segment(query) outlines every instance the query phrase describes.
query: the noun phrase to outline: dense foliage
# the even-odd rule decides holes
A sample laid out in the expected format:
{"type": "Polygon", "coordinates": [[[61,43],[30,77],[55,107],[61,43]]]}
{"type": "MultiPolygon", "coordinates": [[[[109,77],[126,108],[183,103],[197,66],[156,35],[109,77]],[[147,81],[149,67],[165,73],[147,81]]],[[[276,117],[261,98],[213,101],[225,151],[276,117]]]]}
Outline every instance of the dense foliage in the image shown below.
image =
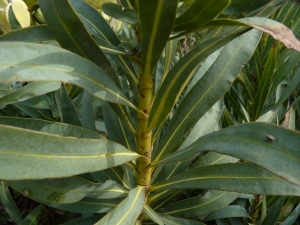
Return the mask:
{"type": "Polygon", "coordinates": [[[0,172],[1,223],[30,224],[138,224],[182,225],[211,224],[296,224],[300,211],[300,151],[299,117],[300,111],[298,88],[300,77],[298,62],[300,58],[300,43],[296,38],[300,33],[300,12],[298,2],[291,0],[127,0],[109,1],[55,0],[0,0],[0,172]]]}

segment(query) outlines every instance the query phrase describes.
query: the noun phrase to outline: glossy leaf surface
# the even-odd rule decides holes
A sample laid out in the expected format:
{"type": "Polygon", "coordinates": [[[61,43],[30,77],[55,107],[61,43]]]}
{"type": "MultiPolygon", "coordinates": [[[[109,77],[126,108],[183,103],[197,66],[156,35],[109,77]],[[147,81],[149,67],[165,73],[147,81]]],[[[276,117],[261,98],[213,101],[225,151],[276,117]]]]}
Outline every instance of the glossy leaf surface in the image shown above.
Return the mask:
{"type": "Polygon", "coordinates": [[[203,167],[197,167],[173,177],[165,181],[156,184],[149,188],[152,191],[170,189],[179,189],[183,188],[188,189],[207,189],[220,190],[245,193],[275,195],[300,195],[300,188],[287,182],[265,170],[251,163],[239,163],[237,164],[220,164],[203,167]]]}
{"type": "Polygon", "coordinates": [[[16,190],[24,195],[29,197],[37,201],[58,204],[66,204],[73,203],[77,202],[86,197],[96,198],[101,199],[109,199],[125,197],[129,191],[127,189],[115,182],[110,180],[106,181],[104,184],[100,183],[94,183],[86,179],[76,176],[68,178],[43,180],[10,181],[9,180],[8,185],[12,187],[16,190]]]}
{"type": "Polygon", "coordinates": [[[165,163],[172,161],[179,161],[188,159],[198,152],[206,150],[211,150],[220,153],[236,157],[258,165],[287,180],[296,184],[300,185],[299,180],[298,167],[300,170],[300,153],[296,150],[300,140],[298,132],[291,131],[275,125],[264,123],[250,123],[236,126],[232,126],[222,130],[202,137],[188,147],[180,151],[175,152],[166,156],[161,160],[152,164],[165,163]],[[279,165],[273,163],[280,159],[282,162],[286,162],[279,165]],[[269,140],[267,135],[274,137],[274,140],[269,140]]]}
{"type": "Polygon", "coordinates": [[[130,191],[127,198],[122,201],[115,209],[106,215],[99,221],[94,225],[120,224],[118,225],[125,224],[134,224],[136,220],[141,212],[143,207],[145,194],[145,190],[144,187],[138,186],[130,191]]]}
{"type": "Polygon", "coordinates": [[[101,139],[79,139],[71,137],[63,137],[55,135],[36,132],[18,128],[0,125],[0,156],[1,154],[0,164],[3,169],[3,173],[1,173],[1,179],[7,180],[34,179],[53,178],[70,176],[82,173],[97,171],[116,166],[139,157],[139,155],[126,149],[121,145],[101,139]]]}
{"type": "Polygon", "coordinates": [[[74,54],[56,47],[44,45],[15,42],[10,43],[0,42],[1,55],[0,58],[0,83],[4,83],[12,82],[16,80],[21,81],[55,81],[75,84],[87,90],[90,94],[108,101],[123,104],[134,107],[126,98],[124,95],[112,81],[99,67],[87,60],[74,54]],[[14,57],[17,53],[18,57],[14,57]]]}

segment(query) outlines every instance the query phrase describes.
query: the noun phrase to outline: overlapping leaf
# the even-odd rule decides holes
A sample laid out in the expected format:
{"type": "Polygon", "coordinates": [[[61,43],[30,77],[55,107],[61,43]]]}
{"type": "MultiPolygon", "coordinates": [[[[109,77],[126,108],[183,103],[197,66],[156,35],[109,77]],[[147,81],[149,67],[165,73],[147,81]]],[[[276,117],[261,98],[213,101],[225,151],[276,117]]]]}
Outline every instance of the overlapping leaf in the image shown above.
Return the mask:
{"type": "Polygon", "coordinates": [[[26,196],[40,202],[59,204],[68,204],[77,202],[86,197],[94,198],[99,199],[108,199],[121,198],[127,196],[128,190],[121,185],[111,180],[107,180],[104,184],[100,183],[94,183],[86,179],[77,176],[73,176],[75,177],[57,179],[37,180],[15,181],[8,181],[8,185],[17,191],[26,196]]]}
{"type": "Polygon", "coordinates": [[[12,82],[16,80],[21,81],[55,81],[75,84],[87,90],[91,94],[107,101],[114,102],[130,106],[135,108],[106,74],[101,69],[91,62],[83,58],[65,50],[55,47],[46,45],[32,44],[20,42],[0,42],[0,53],[1,51],[0,62],[0,83],[5,83],[12,82]]]}
{"type": "Polygon", "coordinates": [[[125,224],[134,224],[136,221],[143,208],[145,193],[145,188],[141,186],[138,186],[130,191],[127,198],[122,201],[115,209],[106,215],[99,221],[94,225],[120,224],[118,225],[125,224]]]}
{"type": "Polygon", "coordinates": [[[300,188],[297,186],[292,184],[253,164],[249,163],[236,163],[234,164],[220,164],[202,167],[197,167],[180,174],[169,179],[156,184],[150,187],[151,191],[171,189],[205,189],[222,190],[226,191],[256,194],[277,195],[294,195],[298,196],[300,193],[300,188]]]}
{"type": "MultiPolygon", "coordinates": [[[[243,64],[247,63],[251,57],[262,33],[256,30],[253,30],[234,40],[224,47],[214,64],[198,82],[193,87],[185,97],[174,115],[170,124],[169,125],[167,130],[161,140],[157,151],[154,160],[156,160],[164,155],[171,150],[182,141],[185,136],[202,116],[223,96],[230,87],[241,69],[243,64]]],[[[166,105],[162,102],[160,108],[165,107],[160,110],[166,110],[166,105]]],[[[154,102],[153,109],[156,108],[156,102],[154,102]]],[[[184,61],[187,56],[186,56],[180,61],[184,61]]],[[[171,89],[172,85],[166,88],[171,89]]],[[[150,122],[152,118],[150,113],[150,122]]]]}
{"type": "Polygon", "coordinates": [[[83,173],[97,171],[116,166],[140,157],[136,153],[129,151],[121,145],[102,139],[79,139],[71,137],[65,137],[33,131],[2,125],[0,127],[0,164],[3,171],[0,176],[3,180],[36,179],[65,177],[83,173]]]}
{"type": "Polygon", "coordinates": [[[286,129],[272,124],[258,123],[252,123],[229,127],[222,130],[202,137],[185,149],[175,152],[166,156],[160,160],[151,164],[165,163],[173,161],[179,161],[188,159],[198,152],[206,150],[212,150],[216,152],[236,157],[258,165],[265,168],[273,173],[278,175],[283,178],[300,186],[298,170],[300,167],[300,154],[297,147],[300,143],[300,133],[286,129]],[[273,163],[280,159],[281,164],[273,163]]]}

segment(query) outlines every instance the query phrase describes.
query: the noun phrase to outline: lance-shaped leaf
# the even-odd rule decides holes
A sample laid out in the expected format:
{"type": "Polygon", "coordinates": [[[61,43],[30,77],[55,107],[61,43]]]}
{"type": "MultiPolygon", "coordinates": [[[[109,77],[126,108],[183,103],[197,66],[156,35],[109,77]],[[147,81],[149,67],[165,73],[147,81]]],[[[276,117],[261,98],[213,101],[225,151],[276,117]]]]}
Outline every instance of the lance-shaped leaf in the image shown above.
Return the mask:
{"type": "Polygon", "coordinates": [[[206,192],[203,196],[198,196],[179,201],[159,210],[159,212],[169,215],[179,217],[190,217],[207,214],[222,208],[228,205],[232,202],[238,197],[239,193],[210,190],[206,192]]]}
{"type": "Polygon", "coordinates": [[[277,60],[277,46],[275,42],[269,54],[268,59],[261,78],[260,80],[258,89],[256,93],[253,105],[252,120],[253,121],[257,120],[259,117],[260,113],[266,102],[268,98],[269,88],[274,72],[275,67],[277,60]]]}
{"type": "Polygon", "coordinates": [[[148,205],[146,203],[143,208],[144,213],[153,221],[160,225],[164,225],[164,224],[157,213],[148,205]]]}
{"type": "Polygon", "coordinates": [[[171,161],[180,161],[188,159],[200,151],[209,150],[239,158],[258,165],[285,179],[298,185],[300,185],[299,179],[300,159],[300,153],[297,149],[300,144],[300,133],[271,124],[257,122],[229,127],[208,135],[201,137],[190,146],[182,150],[173,153],[166,156],[160,160],[151,164],[167,163],[171,161]],[[282,163],[280,164],[276,163],[279,158],[282,163]]]}
{"type": "Polygon", "coordinates": [[[274,39],[279,40],[288,48],[293,49],[300,52],[300,43],[294,35],[292,31],[287,27],[281,23],[267,18],[257,17],[247,17],[240,19],[235,20],[227,19],[219,19],[213,20],[202,26],[192,29],[186,31],[172,37],[172,38],[176,38],[196,31],[210,28],[214,27],[227,26],[249,26],[255,28],[271,35],[274,39]]]}
{"type": "Polygon", "coordinates": [[[22,224],[23,225],[38,225],[39,223],[40,218],[42,217],[46,210],[45,206],[41,205],[40,205],[34,209],[24,220],[22,224]]]}
{"type": "Polygon", "coordinates": [[[87,198],[83,198],[83,199],[75,203],[67,204],[43,203],[48,205],[51,207],[66,211],[78,213],[105,213],[109,212],[115,208],[121,201],[120,199],[105,199],[87,198]]]}
{"type": "Polygon", "coordinates": [[[94,198],[103,199],[119,198],[124,197],[128,194],[128,190],[121,185],[111,180],[107,180],[104,184],[100,183],[94,183],[84,178],[73,176],[75,177],[57,179],[37,180],[15,181],[9,181],[8,184],[10,186],[15,190],[19,192],[28,197],[40,202],[44,202],[60,204],[65,204],[77,202],[86,197],[90,197],[94,198]]]}
{"type": "Polygon", "coordinates": [[[202,60],[226,44],[233,39],[239,36],[248,30],[243,28],[238,29],[234,28],[235,29],[227,30],[226,34],[214,38],[201,44],[196,47],[186,55],[171,69],[163,83],[159,89],[154,99],[152,109],[149,118],[148,126],[147,130],[152,130],[156,126],[162,123],[167,117],[171,111],[175,103],[186,85],[192,76],[195,68],[202,60]]]}
{"type": "Polygon", "coordinates": [[[23,219],[13,199],[10,194],[7,184],[2,181],[0,183],[0,195],[1,203],[8,214],[9,214],[10,218],[11,219],[18,225],[22,224],[23,219]]]}
{"type": "Polygon", "coordinates": [[[82,128],[67,124],[50,121],[40,120],[28,118],[10,117],[0,117],[0,124],[18,127],[47,133],[52,134],[63,136],[68,136],[80,138],[96,139],[100,139],[103,138],[104,140],[103,136],[95,132],[90,131],[82,128]]]}
{"type": "Polygon", "coordinates": [[[246,64],[251,57],[258,43],[261,36],[261,32],[256,30],[252,30],[235,39],[224,47],[215,62],[205,74],[193,87],[182,101],[176,112],[172,118],[167,130],[161,140],[158,149],[155,153],[155,160],[167,154],[167,152],[176,150],[174,147],[179,145],[183,141],[185,136],[193,127],[197,122],[228,90],[242,68],[242,65],[246,64]]]}
{"type": "Polygon", "coordinates": [[[156,184],[150,187],[151,191],[170,189],[207,189],[220,190],[234,192],[257,194],[276,195],[293,195],[298,196],[300,193],[300,187],[299,187],[288,182],[260,167],[251,163],[235,163],[233,164],[220,164],[202,167],[197,167],[173,177],[165,181],[156,184]]]}
{"type": "Polygon", "coordinates": [[[28,99],[38,96],[54,91],[60,88],[61,83],[59,82],[34,82],[27,85],[12,93],[7,95],[0,98],[0,105],[4,105],[11,104],[27,100],[28,99]]]}
{"type": "Polygon", "coordinates": [[[77,110],[74,105],[71,99],[65,86],[66,85],[62,85],[60,89],[60,98],[62,117],[62,122],[69,124],[70,124],[81,127],[81,122],[77,110]]]}
{"type": "Polygon", "coordinates": [[[142,48],[141,55],[143,75],[148,77],[151,76],[158,61],[166,44],[170,34],[176,14],[178,0],[169,1],[169,0],[152,1],[144,0],[140,0],[139,5],[139,11],[141,31],[142,42],[141,40],[142,48]]]}
{"type": "Polygon", "coordinates": [[[225,14],[243,14],[246,12],[250,12],[255,10],[265,5],[271,1],[272,0],[231,0],[231,1],[229,5],[223,12],[225,14]]]}
{"type": "Polygon", "coordinates": [[[173,31],[180,31],[190,29],[194,27],[200,26],[207,23],[215,18],[229,5],[230,1],[231,0],[214,0],[208,1],[196,0],[191,4],[190,4],[189,8],[176,18],[173,29],[173,31]]]}
{"type": "Polygon", "coordinates": [[[249,216],[247,212],[244,207],[237,205],[229,205],[217,211],[213,212],[206,217],[205,220],[206,221],[217,219],[225,218],[242,217],[242,218],[247,217],[249,216]]]}
{"type": "MultiPolygon", "coordinates": [[[[117,46],[121,43],[117,36],[114,32],[110,26],[100,13],[94,8],[85,2],[81,0],[71,0],[70,2],[78,14],[80,18],[85,25],[90,34],[101,38],[96,38],[96,40],[102,39],[108,43],[112,46],[117,46]]],[[[131,78],[136,85],[138,83],[138,79],[134,69],[129,58],[119,55],[110,55],[122,68],[131,78]]],[[[103,51],[106,49],[102,47],[103,51]]],[[[99,42],[96,43],[100,44],[99,42]]]]}
{"type": "Polygon", "coordinates": [[[51,32],[62,47],[92,61],[106,72],[115,83],[118,83],[118,80],[111,64],[94,40],[87,31],[83,24],[72,7],[69,1],[53,0],[40,0],[39,5],[42,11],[44,18],[48,25],[51,32]]]}
{"type": "Polygon", "coordinates": [[[101,8],[105,14],[106,14],[114,18],[124,22],[127,23],[134,25],[139,25],[139,20],[138,13],[135,11],[129,8],[124,8],[120,5],[113,3],[104,3],[101,8]]]}
{"type": "Polygon", "coordinates": [[[87,92],[99,98],[112,102],[123,104],[135,108],[132,104],[106,74],[97,66],[91,62],[79,56],[65,50],[53,46],[34,44],[19,42],[2,42],[0,45],[0,83],[7,83],[17,81],[55,81],[74,84],[86,89],[87,92]]]}
{"type": "Polygon", "coordinates": [[[94,225],[120,224],[118,225],[125,224],[135,224],[135,223],[143,208],[145,193],[145,187],[139,186],[130,191],[127,198],[122,201],[116,208],[105,216],[99,221],[94,225]]]}
{"type": "Polygon", "coordinates": [[[204,225],[204,223],[199,222],[192,220],[180,218],[174,217],[167,215],[163,214],[159,214],[159,215],[161,219],[164,223],[166,225],[204,225]]]}
{"type": "Polygon", "coordinates": [[[107,140],[99,139],[79,139],[71,137],[65,137],[33,131],[2,125],[0,125],[0,165],[3,170],[0,177],[5,180],[33,179],[54,178],[71,176],[82,173],[97,171],[116,166],[137,158],[138,154],[130,151],[118,144],[107,140]]]}

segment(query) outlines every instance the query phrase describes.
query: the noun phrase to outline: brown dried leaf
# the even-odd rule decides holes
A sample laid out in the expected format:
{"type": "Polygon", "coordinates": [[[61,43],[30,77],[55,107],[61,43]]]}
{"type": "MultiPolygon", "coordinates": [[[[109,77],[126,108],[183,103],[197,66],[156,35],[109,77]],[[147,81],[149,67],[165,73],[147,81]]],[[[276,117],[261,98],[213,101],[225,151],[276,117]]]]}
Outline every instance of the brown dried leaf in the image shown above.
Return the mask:
{"type": "Polygon", "coordinates": [[[296,51],[300,52],[300,44],[299,40],[295,37],[293,33],[289,28],[282,24],[276,21],[267,18],[255,17],[248,17],[250,18],[246,18],[240,19],[238,20],[252,27],[262,31],[269,34],[275,39],[281,41],[287,48],[296,50],[296,51]]]}

